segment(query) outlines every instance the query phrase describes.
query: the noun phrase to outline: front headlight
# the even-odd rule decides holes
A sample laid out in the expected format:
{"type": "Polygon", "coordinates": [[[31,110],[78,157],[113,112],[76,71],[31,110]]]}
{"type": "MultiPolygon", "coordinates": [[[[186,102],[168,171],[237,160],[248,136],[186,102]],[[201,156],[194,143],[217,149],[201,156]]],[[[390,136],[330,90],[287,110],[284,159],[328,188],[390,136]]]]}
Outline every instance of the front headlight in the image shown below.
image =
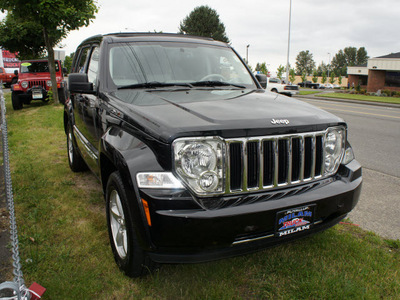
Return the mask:
{"type": "Polygon", "coordinates": [[[28,82],[26,81],[22,81],[21,83],[21,87],[25,89],[28,88],[28,82]]]}
{"type": "Polygon", "coordinates": [[[325,134],[324,144],[325,162],[325,174],[327,175],[332,174],[336,172],[341,162],[343,156],[345,140],[345,129],[342,127],[332,127],[327,130],[325,134]]]}
{"type": "Polygon", "coordinates": [[[223,193],[224,179],[223,173],[225,150],[225,144],[219,137],[206,137],[204,138],[186,138],[178,139],[173,142],[174,168],[177,175],[189,188],[199,195],[205,195],[223,193]]]}

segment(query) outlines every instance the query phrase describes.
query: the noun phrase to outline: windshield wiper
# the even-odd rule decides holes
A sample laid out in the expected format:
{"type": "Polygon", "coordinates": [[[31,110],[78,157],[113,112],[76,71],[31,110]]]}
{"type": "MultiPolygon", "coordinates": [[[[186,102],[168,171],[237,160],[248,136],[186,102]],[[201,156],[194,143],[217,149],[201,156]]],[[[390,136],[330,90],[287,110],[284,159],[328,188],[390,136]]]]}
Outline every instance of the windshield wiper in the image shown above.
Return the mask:
{"type": "Polygon", "coordinates": [[[247,87],[240,85],[234,84],[226,82],[216,81],[199,81],[197,82],[192,82],[191,85],[194,86],[208,86],[212,87],[217,86],[230,86],[242,89],[244,89],[247,87]]]}
{"type": "Polygon", "coordinates": [[[165,83],[154,81],[150,82],[149,82],[134,84],[123,86],[119,86],[118,89],[131,89],[150,88],[169,87],[178,86],[182,87],[186,87],[193,88],[193,86],[189,83],[165,83]]]}

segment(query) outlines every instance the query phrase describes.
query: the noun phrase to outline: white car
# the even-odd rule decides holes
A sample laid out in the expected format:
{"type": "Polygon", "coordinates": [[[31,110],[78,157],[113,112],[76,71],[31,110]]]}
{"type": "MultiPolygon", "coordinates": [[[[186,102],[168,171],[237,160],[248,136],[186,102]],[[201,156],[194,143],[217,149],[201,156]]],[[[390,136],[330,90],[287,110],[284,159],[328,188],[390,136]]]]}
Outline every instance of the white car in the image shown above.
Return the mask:
{"type": "Polygon", "coordinates": [[[280,79],[276,78],[267,78],[267,85],[266,89],[272,92],[283,94],[288,96],[297,95],[299,94],[299,86],[297,85],[286,84],[282,83],[280,79]]]}
{"type": "Polygon", "coordinates": [[[329,83],[327,83],[326,85],[325,83],[325,88],[328,89],[333,89],[334,87],[334,85],[329,83]]]}

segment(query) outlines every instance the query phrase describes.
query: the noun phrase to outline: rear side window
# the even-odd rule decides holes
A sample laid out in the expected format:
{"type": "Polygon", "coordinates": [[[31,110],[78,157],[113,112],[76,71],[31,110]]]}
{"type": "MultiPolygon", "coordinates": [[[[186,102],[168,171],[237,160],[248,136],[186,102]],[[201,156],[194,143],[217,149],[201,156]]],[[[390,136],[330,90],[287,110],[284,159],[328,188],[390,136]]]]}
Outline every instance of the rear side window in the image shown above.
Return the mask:
{"type": "Polygon", "coordinates": [[[80,56],[79,56],[77,64],[74,71],[80,73],[86,73],[86,66],[88,55],[90,48],[91,47],[85,47],[84,49],[83,47],[80,53],[80,56]]]}
{"type": "Polygon", "coordinates": [[[95,88],[96,86],[96,82],[98,74],[99,60],[99,49],[98,47],[94,47],[92,52],[90,60],[88,66],[88,73],[87,71],[88,77],[88,81],[94,84],[93,85],[95,88]]]}

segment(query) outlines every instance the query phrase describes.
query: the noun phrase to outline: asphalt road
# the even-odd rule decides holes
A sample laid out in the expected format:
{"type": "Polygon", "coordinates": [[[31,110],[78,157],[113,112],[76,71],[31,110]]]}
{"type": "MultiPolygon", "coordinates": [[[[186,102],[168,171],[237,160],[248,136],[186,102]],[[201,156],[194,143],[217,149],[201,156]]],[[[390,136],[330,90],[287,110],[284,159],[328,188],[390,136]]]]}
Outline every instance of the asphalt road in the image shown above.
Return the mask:
{"type": "Polygon", "coordinates": [[[357,160],[363,165],[363,184],[361,196],[358,205],[349,215],[350,220],[364,229],[374,232],[383,237],[393,239],[400,239],[400,107],[392,107],[353,103],[348,103],[340,101],[308,99],[302,98],[302,100],[324,109],[344,119],[348,125],[348,138],[354,150],[357,160]]]}

